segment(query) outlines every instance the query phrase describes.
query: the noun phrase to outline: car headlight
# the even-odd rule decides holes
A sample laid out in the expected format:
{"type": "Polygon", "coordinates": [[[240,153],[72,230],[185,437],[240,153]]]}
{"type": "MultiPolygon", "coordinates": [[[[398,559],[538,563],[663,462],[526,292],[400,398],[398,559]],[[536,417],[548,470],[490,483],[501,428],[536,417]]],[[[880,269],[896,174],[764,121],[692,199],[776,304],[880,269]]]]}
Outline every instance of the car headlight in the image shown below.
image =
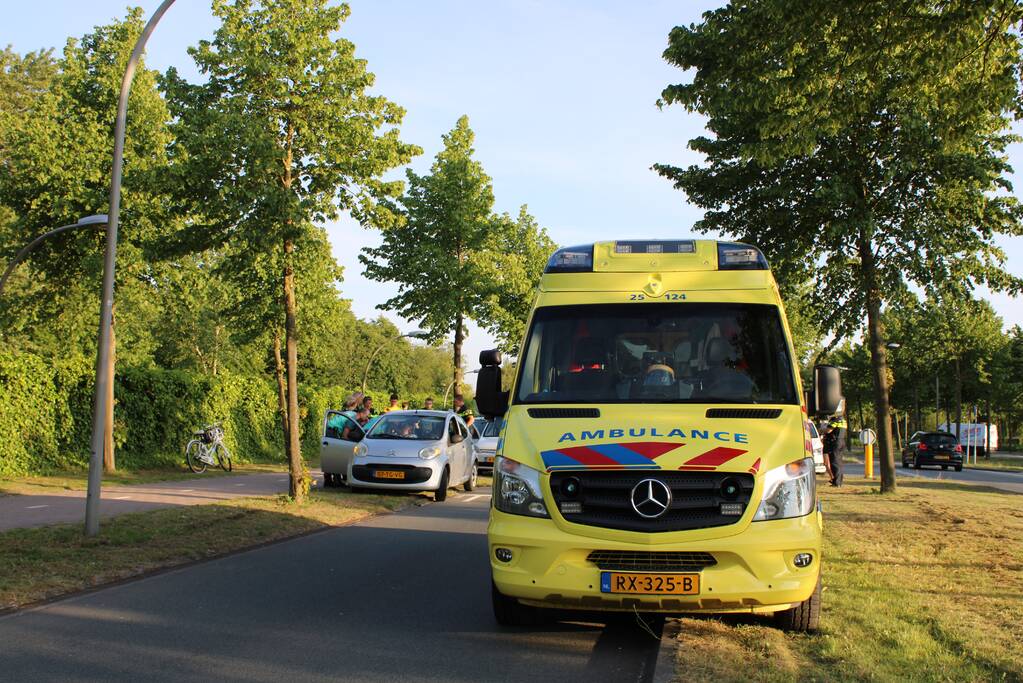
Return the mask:
{"type": "Polygon", "coordinates": [[[359,457],[367,455],[368,447],[364,443],[360,443],[355,446],[353,451],[354,455],[359,457]]]}
{"type": "Polygon", "coordinates": [[[541,492],[539,471],[513,460],[500,456],[496,458],[494,469],[494,499],[496,509],[503,512],[535,517],[550,518],[541,492]]]}
{"type": "Polygon", "coordinates": [[[436,446],[430,446],[424,448],[419,451],[419,457],[423,459],[432,459],[437,457],[442,454],[442,449],[436,446]]]}
{"type": "Polygon", "coordinates": [[[773,520],[800,517],[809,514],[814,508],[816,501],[814,464],[812,458],[804,458],[770,470],[765,473],[764,494],[759,507],[753,519],[757,521],[773,520]]]}

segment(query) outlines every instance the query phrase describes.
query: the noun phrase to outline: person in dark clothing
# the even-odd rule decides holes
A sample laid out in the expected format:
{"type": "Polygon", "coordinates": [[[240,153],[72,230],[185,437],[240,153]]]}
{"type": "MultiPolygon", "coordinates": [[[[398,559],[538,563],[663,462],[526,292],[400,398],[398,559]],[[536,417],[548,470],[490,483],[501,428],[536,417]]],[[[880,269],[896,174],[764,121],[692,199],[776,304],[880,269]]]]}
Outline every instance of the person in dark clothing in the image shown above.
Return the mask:
{"type": "Polygon", "coordinates": [[[828,423],[823,440],[824,452],[830,466],[831,484],[839,487],[843,485],[843,460],[845,452],[845,434],[847,427],[846,420],[840,416],[835,416],[828,423]]]}

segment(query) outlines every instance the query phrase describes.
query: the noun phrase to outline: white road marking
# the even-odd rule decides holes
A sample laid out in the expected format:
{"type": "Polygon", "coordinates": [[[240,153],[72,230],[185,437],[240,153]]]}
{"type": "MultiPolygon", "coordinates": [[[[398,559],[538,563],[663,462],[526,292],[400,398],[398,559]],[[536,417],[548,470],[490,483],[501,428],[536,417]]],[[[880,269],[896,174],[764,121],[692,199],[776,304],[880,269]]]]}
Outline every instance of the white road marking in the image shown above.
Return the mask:
{"type": "Polygon", "coordinates": [[[40,505],[28,506],[24,509],[39,509],[49,507],[49,505],[40,505]]]}
{"type": "Polygon", "coordinates": [[[467,502],[472,502],[480,498],[484,497],[483,494],[477,494],[468,497],[464,500],[467,502]]]}
{"type": "Polygon", "coordinates": [[[241,487],[246,485],[243,483],[236,483],[235,486],[237,487],[241,487]]]}
{"type": "Polygon", "coordinates": [[[111,499],[116,500],[122,500],[129,499],[132,497],[129,495],[126,495],[122,496],[114,497],[111,499]]]}
{"type": "Polygon", "coordinates": [[[181,489],[179,492],[183,493],[190,492],[194,491],[194,489],[181,489]]]}

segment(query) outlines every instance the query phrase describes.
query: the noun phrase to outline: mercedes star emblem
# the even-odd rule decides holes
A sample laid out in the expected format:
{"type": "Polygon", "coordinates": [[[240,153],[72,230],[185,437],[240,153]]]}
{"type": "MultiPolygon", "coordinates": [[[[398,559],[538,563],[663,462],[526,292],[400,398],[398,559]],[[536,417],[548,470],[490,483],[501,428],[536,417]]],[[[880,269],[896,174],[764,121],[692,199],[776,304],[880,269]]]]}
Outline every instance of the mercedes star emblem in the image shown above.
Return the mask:
{"type": "Polygon", "coordinates": [[[662,516],[669,508],[672,498],[671,489],[663,482],[656,479],[644,479],[635,485],[630,494],[631,504],[636,513],[645,518],[652,519],[662,516]]]}

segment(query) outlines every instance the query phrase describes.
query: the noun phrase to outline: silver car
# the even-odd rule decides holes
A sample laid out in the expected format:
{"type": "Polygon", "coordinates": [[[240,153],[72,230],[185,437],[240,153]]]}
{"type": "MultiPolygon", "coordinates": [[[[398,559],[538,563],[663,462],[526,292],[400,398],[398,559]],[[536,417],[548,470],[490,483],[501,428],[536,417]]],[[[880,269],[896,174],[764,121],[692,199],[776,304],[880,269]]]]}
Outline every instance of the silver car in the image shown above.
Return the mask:
{"type": "MultiPolygon", "coordinates": [[[[492,471],[501,429],[503,428],[503,419],[498,419],[485,422],[480,431],[480,435],[475,444],[478,454],[479,464],[481,468],[492,471]]],[[[476,420],[473,425],[474,429],[480,422],[480,420],[476,420]]]]}
{"type": "Polygon", "coordinates": [[[462,419],[452,412],[421,410],[387,412],[370,427],[363,440],[353,447],[353,455],[346,479],[352,489],[371,488],[416,491],[434,491],[434,500],[445,501],[449,487],[462,485],[466,491],[472,491],[477,484],[478,468],[477,455],[467,427],[462,419]]]}

